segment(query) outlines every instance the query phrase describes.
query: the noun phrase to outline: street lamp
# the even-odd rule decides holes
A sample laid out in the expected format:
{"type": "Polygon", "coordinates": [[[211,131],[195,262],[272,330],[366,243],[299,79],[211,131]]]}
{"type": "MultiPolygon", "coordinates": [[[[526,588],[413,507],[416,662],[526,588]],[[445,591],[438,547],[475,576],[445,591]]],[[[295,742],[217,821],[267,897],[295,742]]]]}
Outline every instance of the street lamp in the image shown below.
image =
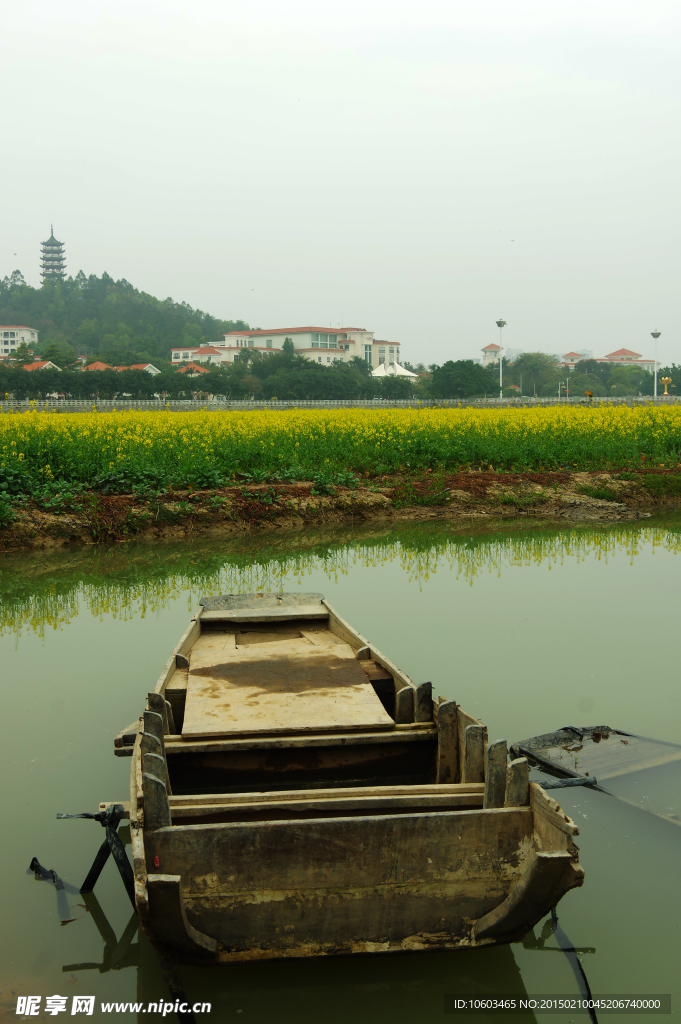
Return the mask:
{"type": "Polygon", "coordinates": [[[656,330],[651,332],[651,336],[655,341],[655,356],[654,379],[654,397],[657,398],[657,371],[658,367],[657,360],[657,341],[661,334],[661,331],[656,330]]]}
{"type": "Polygon", "coordinates": [[[500,331],[499,360],[500,372],[499,376],[500,390],[500,399],[503,399],[503,360],[502,356],[503,348],[501,343],[502,341],[502,330],[505,325],[506,327],[506,321],[502,319],[496,321],[496,325],[498,326],[500,331]]]}

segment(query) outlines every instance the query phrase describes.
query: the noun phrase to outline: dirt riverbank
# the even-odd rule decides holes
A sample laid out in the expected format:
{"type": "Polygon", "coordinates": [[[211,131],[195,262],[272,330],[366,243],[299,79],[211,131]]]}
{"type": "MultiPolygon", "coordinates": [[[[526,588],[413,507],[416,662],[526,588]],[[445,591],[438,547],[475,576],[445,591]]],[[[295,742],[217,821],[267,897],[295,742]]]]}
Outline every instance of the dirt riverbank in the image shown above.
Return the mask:
{"type": "Polygon", "coordinates": [[[681,470],[660,469],[640,472],[527,473],[467,472],[388,477],[360,481],[356,489],[342,487],[330,488],[333,493],[315,493],[312,483],[266,484],[242,483],[216,490],[181,491],[143,497],[128,494],[108,495],[89,493],[50,501],[50,508],[28,498],[15,507],[15,519],[0,529],[0,550],[11,551],[137,540],[171,539],[192,536],[225,536],[262,530],[298,530],[311,526],[328,526],[354,522],[411,521],[442,519],[488,523],[529,519],[539,522],[607,522],[632,521],[669,508],[681,507],[681,470]]]}

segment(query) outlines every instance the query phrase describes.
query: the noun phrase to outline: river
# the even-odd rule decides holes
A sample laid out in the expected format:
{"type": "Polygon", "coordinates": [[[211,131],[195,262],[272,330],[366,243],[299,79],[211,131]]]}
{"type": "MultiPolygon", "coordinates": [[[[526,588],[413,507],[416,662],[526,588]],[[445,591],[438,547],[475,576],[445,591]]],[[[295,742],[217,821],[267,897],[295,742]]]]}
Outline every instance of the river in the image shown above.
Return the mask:
{"type": "MultiPolygon", "coordinates": [[[[431,679],[436,692],[454,699],[488,725],[490,739],[516,740],[567,725],[605,725],[671,742],[681,742],[681,702],[678,695],[678,609],[681,519],[673,517],[610,528],[489,532],[444,523],[248,536],[230,540],[148,545],[136,544],[0,556],[0,663],[2,667],[2,877],[0,1019],[16,1019],[16,996],[62,994],[97,996],[93,1019],[109,1019],[99,1001],[169,1000],[157,956],[138,930],[121,882],[110,861],[91,899],[65,892],[73,922],[61,925],[54,886],[36,880],[27,869],[33,856],[78,888],[104,835],[92,820],[56,821],[55,812],[95,811],[100,800],[126,799],[130,761],[113,757],[112,735],[139,715],[145,696],[203,594],[282,589],[318,591],[416,681],[431,679]]],[[[445,993],[579,993],[574,974],[549,929],[539,925],[524,944],[470,951],[181,969],[181,981],[190,1000],[211,1002],[213,1011],[196,1020],[398,1024],[442,1019],[445,993]]],[[[560,923],[580,954],[593,994],[672,994],[672,1008],[680,996],[679,826],[602,793],[575,788],[554,794],[580,827],[580,860],[586,872],[585,886],[568,894],[558,907],[560,923]]],[[[671,811],[678,814],[679,776],[669,772],[644,784],[663,787],[671,811]]],[[[589,1019],[582,1012],[561,1020],[589,1019]]]]}

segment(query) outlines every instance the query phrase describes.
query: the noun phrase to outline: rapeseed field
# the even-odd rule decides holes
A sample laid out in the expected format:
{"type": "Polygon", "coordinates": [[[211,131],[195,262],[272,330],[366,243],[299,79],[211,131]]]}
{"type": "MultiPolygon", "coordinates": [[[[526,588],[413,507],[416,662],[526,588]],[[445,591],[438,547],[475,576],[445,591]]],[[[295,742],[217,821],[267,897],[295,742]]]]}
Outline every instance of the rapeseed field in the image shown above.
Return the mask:
{"type": "Polygon", "coordinates": [[[464,409],[306,410],[237,412],[225,411],[156,412],[134,411],[81,414],[33,412],[0,416],[0,488],[5,494],[56,481],[121,490],[146,483],[161,486],[219,487],[238,474],[250,474],[256,479],[309,479],[318,474],[417,472],[430,468],[492,467],[497,470],[601,469],[656,465],[676,466],[681,457],[681,407],[594,406],[488,410],[464,409]]]}

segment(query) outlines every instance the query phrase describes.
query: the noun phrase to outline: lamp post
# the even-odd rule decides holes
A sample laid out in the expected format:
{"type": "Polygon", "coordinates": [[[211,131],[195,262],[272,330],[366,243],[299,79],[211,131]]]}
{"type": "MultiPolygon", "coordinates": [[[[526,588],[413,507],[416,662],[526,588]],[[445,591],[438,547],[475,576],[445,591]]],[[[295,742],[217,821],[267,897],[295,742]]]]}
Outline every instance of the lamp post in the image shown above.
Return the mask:
{"type": "Polygon", "coordinates": [[[657,371],[658,367],[657,360],[657,341],[661,334],[661,331],[656,330],[650,333],[655,342],[655,355],[654,378],[654,398],[658,398],[657,385],[657,371]]]}
{"type": "Polygon", "coordinates": [[[503,349],[501,342],[502,342],[502,329],[507,323],[504,319],[500,319],[495,322],[500,331],[499,359],[500,371],[499,377],[500,389],[500,399],[503,399],[503,359],[502,355],[503,349]]]}

